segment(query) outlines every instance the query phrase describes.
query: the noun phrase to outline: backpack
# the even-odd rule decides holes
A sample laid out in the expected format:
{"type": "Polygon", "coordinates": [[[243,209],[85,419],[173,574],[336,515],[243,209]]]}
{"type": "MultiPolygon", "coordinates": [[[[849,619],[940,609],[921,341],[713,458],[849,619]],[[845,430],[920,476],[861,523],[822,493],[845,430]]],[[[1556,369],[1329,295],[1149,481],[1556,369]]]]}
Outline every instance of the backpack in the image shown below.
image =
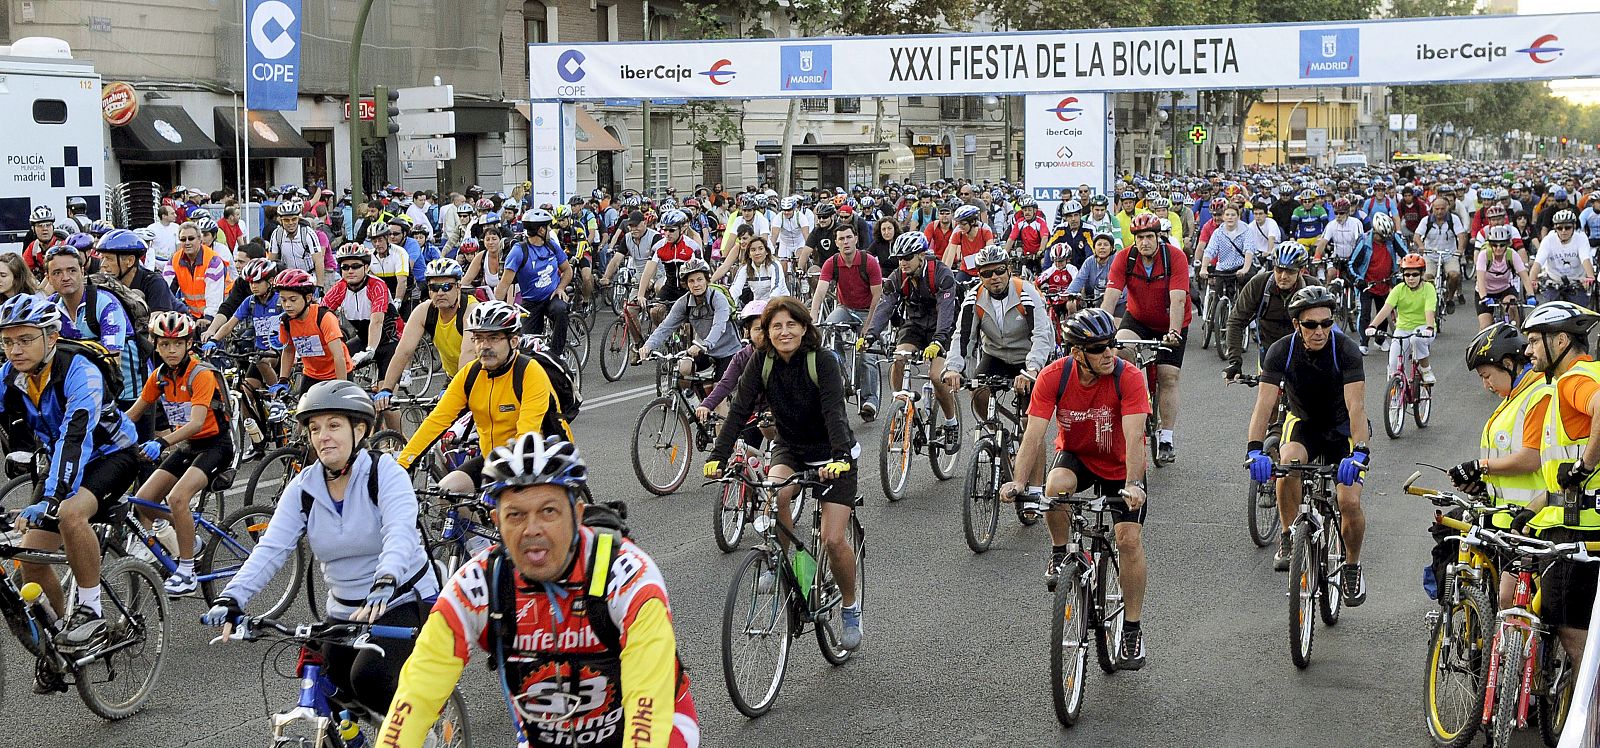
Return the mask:
{"type": "MultiPolygon", "coordinates": [[[[61,337],[57,343],[57,351],[81,356],[95,365],[101,373],[105,386],[107,402],[113,402],[122,396],[124,381],[119,355],[112,352],[96,339],[80,340],[61,337]]],[[[66,403],[66,396],[64,390],[65,376],[54,376],[59,402],[66,403]]]]}
{"type": "Polygon", "coordinates": [[[185,380],[185,386],[192,394],[195,382],[200,374],[208,372],[217,379],[217,395],[213,399],[209,409],[213,411],[218,425],[219,435],[225,435],[228,431],[230,421],[228,411],[227,387],[220,371],[203,361],[196,359],[195,363],[191,366],[185,380]]]}
{"type": "MultiPolygon", "coordinates": [[[[562,363],[543,351],[518,353],[511,364],[513,394],[519,404],[522,398],[522,384],[527,365],[531,361],[537,361],[544,370],[551,384],[552,395],[557,402],[556,413],[547,413],[545,423],[541,425],[541,433],[561,433],[560,425],[552,420],[553,415],[570,424],[578,416],[583,401],[582,394],[574,385],[573,379],[562,363]]],[[[470,365],[464,385],[464,397],[469,398],[474,384],[482,370],[481,361],[474,360],[470,365]]]]}
{"type": "MultiPolygon", "coordinates": [[[[728,310],[727,317],[731,323],[737,326],[738,320],[738,311],[740,307],[733,297],[730,290],[726,284],[720,283],[710,283],[710,288],[715,290],[723,296],[727,303],[728,310]]],[[[710,303],[708,296],[708,305],[710,303]]]]}
{"type": "MultiPolygon", "coordinates": [[[[1120,379],[1127,362],[1119,357],[1114,362],[1114,371],[1111,376],[1114,384],[1115,393],[1119,403],[1122,397],[1122,389],[1120,379]]],[[[1065,391],[1069,372],[1063,371],[1058,380],[1058,390],[1054,401],[1058,407],[1065,391]]],[[[1063,364],[1063,369],[1076,365],[1075,363],[1063,364]]]]}
{"type": "MultiPolygon", "coordinates": [[[[1024,296],[1024,281],[1014,276],[1011,280],[1014,292],[1017,296],[1025,320],[1030,329],[1032,328],[1034,311],[1033,305],[1026,303],[1024,296]]],[[[973,308],[976,319],[981,322],[985,315],[985,305],[980,303],[975,296],[973,308]]],[[[979,293],[987,294],[986,290],[980,289],[979,293]]]]}
{"type": "MultiPolygon", "coordinates": [[[[806,364],[808,377],[814,385],[819,385],[816,364],[816,350],[806,351],[806,364]]],[[[761,369],[761,379],[764,388],[768,385],[773,365],[773,357],[769,354],[763,354],[761,369]]]]}
{"type": "Polygon", "coordinates": [[[87,326],[94,337],[99,338],[101,334],[99,317],[98,291],[108,291],[119,301],[129,319],[132,329],[128,331],[128,338],[136,341],[142,351],[148,356],[154,353],[154,347],[148,332],[150,310],[142,292],[132,289],[108,273],[95,273],[88,276],[85,301],[88,305],[86,316],[87,326]]]}
{"type": "MultiPolygon", "coordinates": [[[[283,337],[288,340],[288,345],[292,348],[294,344],[294,339],[289,329],[287,316],[283,315],[281,326],[283,337]]],[[[320,332],[323,319],[331,313],[327,308],[317,304],[316,328],[320,332]]],[[[349,323],[339,318],[341,330],[347,339],[354,336],[353,328],[346,328],[349,323]]]]}
{"type": "MultiPolygon", "coordinates": [[[[464,335],[464,319],[469,303],[476,297],[470,292],[462,291],[455,318],[455,326],[458,333],[464,335]]],[[[431,335],[436,328],[439,316],[438,311],[431,303],[425,317],[425,324],[424,329],[431,335]]]]}

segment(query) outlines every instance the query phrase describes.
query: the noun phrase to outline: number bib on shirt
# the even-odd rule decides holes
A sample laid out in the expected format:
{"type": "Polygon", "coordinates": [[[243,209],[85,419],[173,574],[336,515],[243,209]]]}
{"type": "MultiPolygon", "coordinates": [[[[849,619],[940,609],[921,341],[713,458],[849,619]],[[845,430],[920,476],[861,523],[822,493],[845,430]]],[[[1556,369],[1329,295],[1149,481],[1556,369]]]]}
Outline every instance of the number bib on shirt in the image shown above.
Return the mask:
{"type": "Polygon", "coordinates": [[[297,355],[301,358],[308,358],[319,357],[327,355],[320,336],[314,335],[297,336],[292,339],[297,355]]]}

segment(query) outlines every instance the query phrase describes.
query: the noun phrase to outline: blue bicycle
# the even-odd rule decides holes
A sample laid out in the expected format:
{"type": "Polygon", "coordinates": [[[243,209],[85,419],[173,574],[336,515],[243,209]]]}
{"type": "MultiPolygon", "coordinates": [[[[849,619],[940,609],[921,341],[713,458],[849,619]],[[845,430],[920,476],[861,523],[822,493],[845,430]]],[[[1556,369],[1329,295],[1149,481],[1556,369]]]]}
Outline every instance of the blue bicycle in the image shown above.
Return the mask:
{"type": "MultiPolygon", "coordinates": [[[[293,706],[270,717],[273,748],[344,748],[361,745],[374,745],[385,715],[371,712],[355,701],[344,702],[336,687],[324,671],[319,645],[334,644],[387,656],[381,646],[370,641],[371,637],[413,640],[419,630],[412,628],[342,622],[324,622],[289,626],[267,617],[243,617],[234,632],[211,639],[212,644],[232,639],[255,641],[270,637],[276,638],[289,646],[268,651],[267,657],[297,647],[297,667],[293,673],[278,672],[282,677],[295,677],[300,685],[297,701],[293,706]]],[[[469,748],[472,744],[464,701],[458,688],[451,695],[423,743],[430,748],[469,748]]]]}

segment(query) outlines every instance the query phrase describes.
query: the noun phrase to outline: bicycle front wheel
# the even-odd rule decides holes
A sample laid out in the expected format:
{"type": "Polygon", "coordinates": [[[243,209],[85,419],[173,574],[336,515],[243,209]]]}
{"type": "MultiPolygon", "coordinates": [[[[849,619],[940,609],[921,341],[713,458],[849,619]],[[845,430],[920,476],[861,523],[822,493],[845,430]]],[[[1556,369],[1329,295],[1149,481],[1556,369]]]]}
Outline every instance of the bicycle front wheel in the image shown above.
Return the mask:
{"type": "Polygon", "coordinates": [[[1251,540],[1258,547],[1267,547],[1276,537],[1280,520],[1277,505],[1274,482],[1258,483],[1250,480],[1246,493],[1248,528],[1251,540]]]}
{"type": "Polygon", "coordinates": [[[1056,587],[1051,628],[1051,683],[1055,714],[1063,726],[1075,725],[1081,713],[1088,657],[1088,630],[1087,619],[1091,609],[1079,575],[1064,572],[1056,587]]]}
{"type": "Polygon", "coordinates": [[[1414,421],[1419,429],[1427,427],[1431,416],[1431,409],[1433,386],[1419,384],[1416,389],[1412,413],[1414,421]]]}
{"type": "Polygon", "coordinates": [[[582,370],[586,365],[589,359],[590,337],[591,324],[588,317],[580,315],[572,315],[569,320],[569,327],[567,343],[568,352],[574,355],[577,370],[582,370]]]}
{"type": "MultiPolygon", "coordinates": [[[[1386,433],[1390,439],[1398,438],[1403,431],[1406,414],[1406,387],[1404,381],[1398,375],[1390,379],[1386,392],[1385,399],[1384,422],[1386,433]]],[[[1395,341],[1393,345],[1401,345],[1400,341],[1395,341]]]]}
{"type": "Polygon", "coordinates": [[[626,327],[628,321],[623,317],[618,317],[606,329],[601,342],[600,356],[601,370],[603,377],[610,382],[618,381],[626,371],[631,355],[630,342],[626,327]]]}
{"type": "Polygon", "coordinates": [[[430,747],[443,748],[472,748],[472,738],[465,701],[459,689],[455,689],[445,705],[439,718],[434,724],[424,742],[430,747]]]}
{"type": "MultiPolygon", "coordinates": [[[[950,480],[955,474],[955,468],[959,458],[960,448],[952,451],[945,450],[941,440],[935,439],[928,444],[928,455],[931,467],[936,478],[941,481],[950,480]]],[[[955,417],[957,421],[956,429],[959,435],[962,429],[963,419],[962,411],[958,402],[955,411],[955,417]]],[[[930,418],[941,412],[936,407],[928,412],[930,418]]]]}
{"type": "Polygon", "coordinates": [[[1557,640],[1550,638],[1545,640],[1547,654],[1542,666],[1547,675],[1548,692],[1537,696],[1538,717],[1541,737],[1548,748],[1557,748],[1575,693],[1576,669],[1557,640]]]}
{"type": "Polygon", "coordinates": [[[660,396],[648,403],[639,415],[634,431],[632,461],[635,473],[642,486],[655,495],[667,495],[676,491],[686,479],[691,462],[694,446],[688,414],[679,409],[674,399],[669,396],[660,396]]]}
{"type": "Polygon", "coordinates": [[[1461,598],[1453,602],[1434,627],[1429,648],[1425,689],[1427,727],[1436,745],[1450,748],[1466,748],[1477,734],[1483,710],[1486,652],[1490,642],[1493,611],[1481,590],[1474,586],[1460,587],[1461,598]]]}
{"type": "Polygon", "coordinates": [[[404,448],[408,440],[403,434],[398,431],[390,429],[384,429],[373,434],[368,441],[368,447],[377,451],[397,458],[399,454],[404,448]]]}
{"type": "Polygon", "coordinates": [[[1524,653],[1525,634],[1523,630],[1512,626],[1504,626],[1500,629],[1497,647],[1500,661],[1495,686],[1496,690],[1489,735],[1494,746],[1510,746],[1510,738],[1516,727],[1524,653]]]}
{"type": "Polygon", "coordinates": [[[1315,619],[1315,603],[1319,582],[1316,578],[1317,565],[1307,528],[1301,524],[1292,531],[1293,539],[1289,573],[1289,629],[1292,661],[1301,670],[1309,666],[1314,637],[1315,619]]]}
{"type": "Polygon", "coordinates": [[[76,670],[74,678],[80,697],[92,712],[108,721],[124,719],[142,710],[159,682],[168,645],[167,599],[160,579],[147,563],[131,558],[117,558],[106,563],[101,573],[107,647],[121,647],[99,656],[76,670]]]}
{"type": "Polygon", "coordinates": [[[1003,456],[994,442],[985,439],[976,444],[969,459],[963,494],[963,529],[967,545],[975,553],[984,553],[990,548],[995,536],[999,511],[999,487],[1001,483],[1003,456]]]}
{"type": "Polygon", "coordinates": [[[274,450],[256,465],[248,480],[244,500],[248,502],[262,501],[276,504],[288,482],[298,475],[305,464],[305,448],[291,445],[274,450]]]}
{"type": "Polygon", "coordinates": [[[904,498],[910,470],[911,458],[914,451],[912,444],[913,407],[908,401],[896,400],[889,418],[884,421],[880,438],[879,461],[881,485],[887,498],[892,502],[904,498]]]}
{"type": "Polygon", "coordinates": [[[721,663],[726,687],[737,710],[748,717],[758,717],[770,709],[780,690],[786,669],[792,635],[798,628],[790,579],[773,554],[761,547],[749,552],[729,586],[722,622],[721,663]],[[762,588],[762,577],[768,577],[767,588],[762,588]]]}
{"type": "MultiPolygon", "coordinates": [[[[850,659],[852,652],[840,645],[843,629],[842,615],[843,595],[828,554],[824,552],[817,560],[817,571],[813,581],[812,599],[816,607],[815,633],[823,656],[833,666],[841,665],[850,659]]],[[[856,517],[852,514],[847,535],[847,540],[855,566],[856,605],[865,610],[863,601],[865,585],[864,558],[864,533],[856,517]]]]}
{"type": "MultiPolygon", "coordinates": [[[[195,569],[204,597],[208,604],[214,601],[238,572],[265,532],[274,510],[270,505],[251,505],[239,508],[218,524],[218,533],[210,534],[196,561],[195,569]]],[[[267,606],[260,613],[265,617],[278,618],[284,615],[298,594],[310,564],[310,553],[302,540],[289,559],[251,600],[267,606]]]]}
{"type": "Polygon", "coordinates": [[[1318,600],[1318,609],[1323,622],[1330,627],[1338,623],[1343,604],[1343,596],[1342,592],[1344,555],[1343,541],[1338,522],[1330,522],[1323,532],[1324,539],[1318,546],[1320,550],[1318,561],[1320,585],[1318,600]]]}
{"type": "Polygon", "coordinates": [[[754,491],[742,482],[724,482],[722,486],[713,525],[716,544],[723,553],[731,553],[737,550],[748,515],[747,506],[751,499],[750,493],[754,491]]]}

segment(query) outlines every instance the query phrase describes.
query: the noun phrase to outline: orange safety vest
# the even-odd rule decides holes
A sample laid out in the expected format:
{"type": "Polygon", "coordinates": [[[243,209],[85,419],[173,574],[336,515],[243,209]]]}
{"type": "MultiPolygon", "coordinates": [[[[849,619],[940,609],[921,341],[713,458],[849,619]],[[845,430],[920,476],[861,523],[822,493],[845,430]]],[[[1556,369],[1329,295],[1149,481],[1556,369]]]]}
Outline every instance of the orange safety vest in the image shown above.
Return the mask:
{"type": "Polygon", "coordinates": [[[200,261],[191,268],[185,261],[186,254],[180,249],[172,255],[171,262],[176,286],[191,313],[197,317],[204,316],[207,304],[207,286],[208,280],[222,281],[226,276],[226,265],[209,246],[202,246],[200,261]]]}

